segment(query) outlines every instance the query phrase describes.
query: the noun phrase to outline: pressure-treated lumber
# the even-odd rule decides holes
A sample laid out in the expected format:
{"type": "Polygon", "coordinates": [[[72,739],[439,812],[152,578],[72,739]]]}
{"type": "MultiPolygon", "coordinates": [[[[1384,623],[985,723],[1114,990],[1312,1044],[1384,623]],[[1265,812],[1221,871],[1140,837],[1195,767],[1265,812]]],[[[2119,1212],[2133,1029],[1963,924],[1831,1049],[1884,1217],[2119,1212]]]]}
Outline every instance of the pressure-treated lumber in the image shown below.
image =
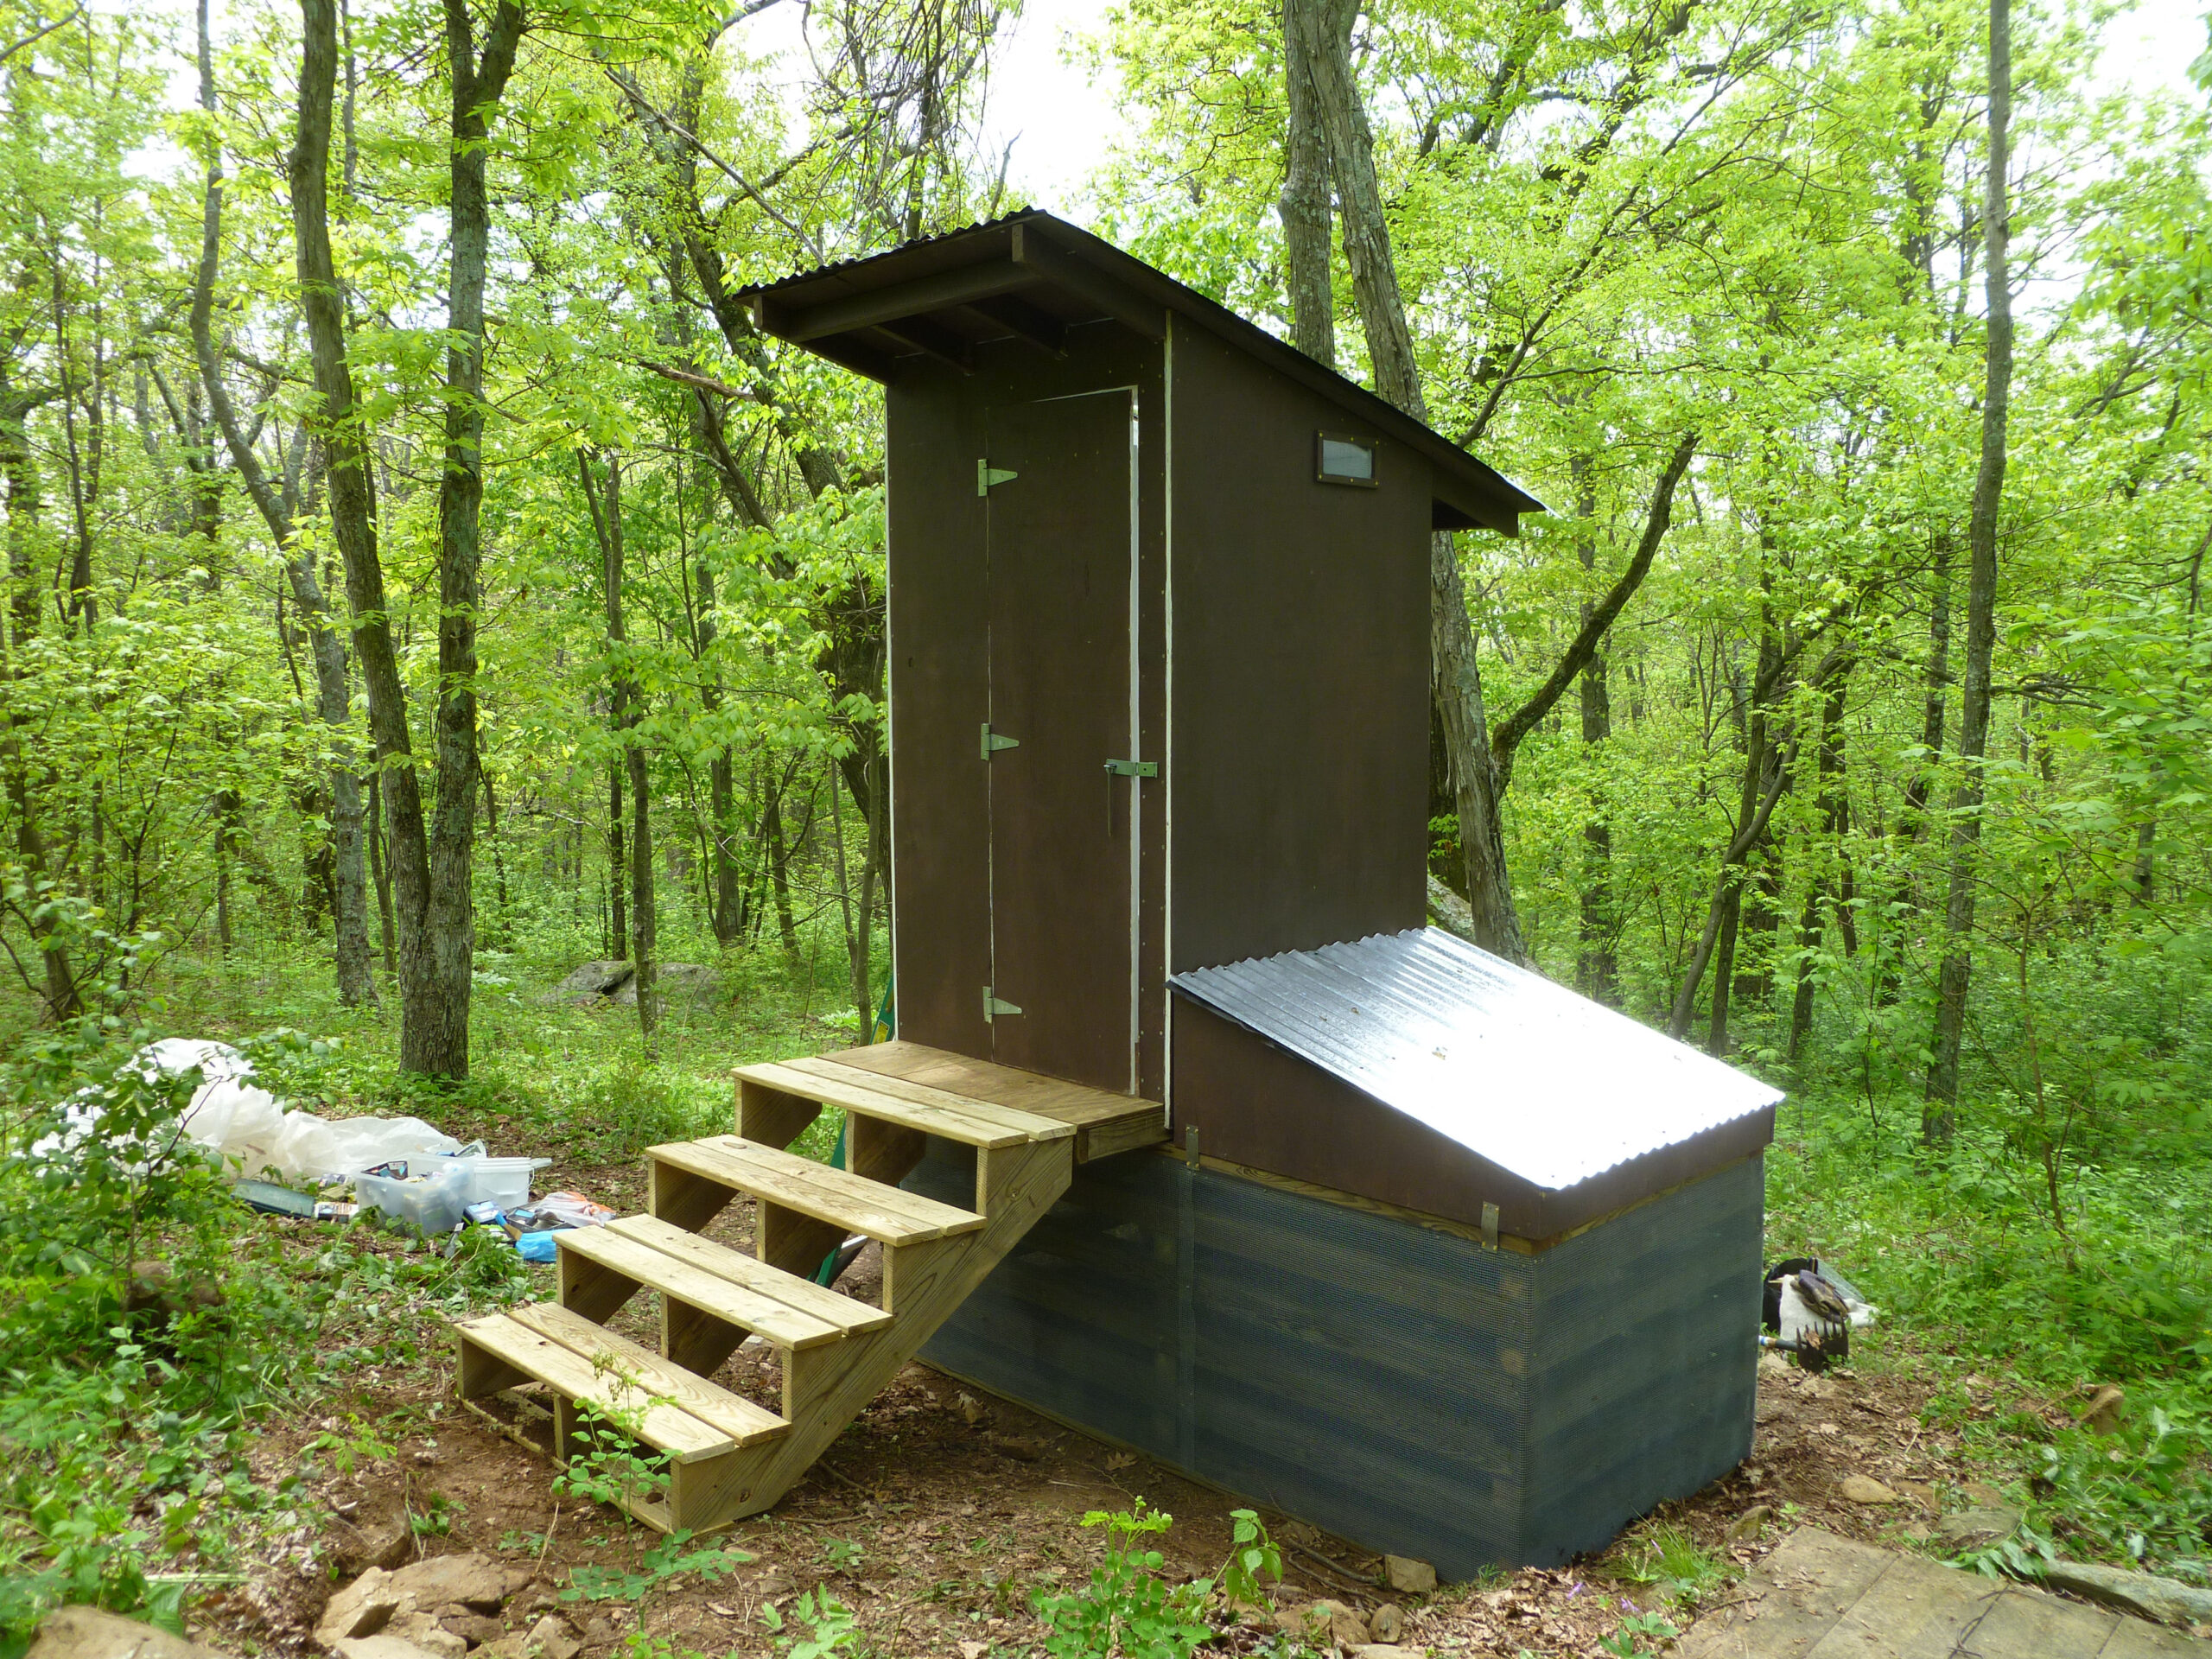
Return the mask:
{"type": "Polygon", "coordinates": [[[855,1335],[834,1347],[794,1357],[808,1363],[803,1377],[786,1376],[785,1415],[792,1422],[790,1434],[742,1449],[689,1481],[684,1492],[684,1522],[696,1529],[726,1523],[769,1508],[793,1485],[849,1422],[1066,1189],[1072,1176],[1072,1143],[1065,1138],[982,1154],[989,1159],[990,1210],[982,1230],[885,1249],[885,1297],[895,1321],[883,1329],[855,1335]]]}
{"type": "MultiPolygon", "coordinates": [[[[574,1255],[639,1287],[650,1287],[728,1325],[760,1334],[779,1345],[802,1349],[842,1339],[847,1333],[840,1325],[683,1260],[604,1227],[568,1230],[556,1236],[563,1266],[563,1303],[574,1309],[575,1303],[567,1293],[571,1275],[566,1263],[574,1255]]],[[[718,1250],[722,1248],[700,1241],[702,1249],[718,1250]]]]}
{"type": "Polygon", "coordinates": [[[535,1376],[555,1389],[555,1455],[567,1456],[582,1408],[632,1410],[645,1442],[670,1452],[664,1498],[626,1492],[620,1505],[658,1529],[710,1530],[774,1504],[1068,1187],[1085,1133],[1080,1122],[825,1062],[747,1067],[739,1075],[738,1125],[744,1133],[649,1148],[649,1213],[557,1235],[559,1301],[461,1325],[462,1395],[473,1399],[535,1376]],[[708,1382],[749,1331],[777,1348],[784,1392],[780,1415],[708,1382]],[[883,1246],[880,1306],[845,1296],[805,1276],[850,1232],[883,1246]],[[932,1137],[949,1141],[974,1173],[974,1211],[899,1187],[932,1137]],[[847,1169],[833,1169],[783,1150],[827,1104],[848,1112],[847,1169]],[[606,1330],[602,1322],[642,1290],[660,1296],[659,1354],[606,1330]],[[699,1236],[699,1230],[740,1194],[753,1198],[757,1261],[699,1236]]]}
{"type": "Polygon", "coordinates": [[[457,1325],[462,1352],[462,1397],[470,1398],[496,1391],[501,1382],[486,1386],[471,1359],[486,1355],[526,1376],[545,1382],[566,1401],[606,1413],[634,1414],[638,1436],[678,1462],[693,1460],[734,1449],[735,1437],[676,1406],[654,1403],[651,1390],[641,1391],[619,1371],[594,1367],[589,1359],[505,1314],[495,1314],[457,1325]]]}
{"type": "Polygon", "coordinates": [[[1090,1087],[903,1039],[837,1051],[818,1058],[815,1064],[934,1088],[963,1098],[1013,1109],[1068,1124],[1077,1131],[1076,1160],[1080,1163],[1167,1140],[1165,1109],[1160,1102],[1090,1087]]]}
{"type": "Polygon", "coordinates": [[[698,1267],[814,1319],[829,1323],[847,1332],[875,1328],[890,1322],[891,1315],[828,1287],[773,1268],[650,1215],[625,1217],[607,1224],[606,1231],[639,1243],[698,1267]]]}
{"type": "Polygon", "coordinates": [[[643,1395],[662,1399],[728,1437],[733,1445],[750,1444],[785,1433],[789,1423],[772,1411],[712,1384],[626,1338],[582,1319],[556,1304],[531,1304],[510,1310],[508,1318],[571,1351],[598,1370],[632,1380],[643,1395]]]}
{"type": "Polygon", "coordinates": [[[822,1221],[830,1223],[889,1246],[924,1242],[982,1228],[984,1217],[860,1176],[835,1169],[733,1135],[652,1147],[649,1157],[822,1221]]]}
{"type": "Polygon", "coordinates": [[[1001,1147],[1074,1135],[1074,1126],[1038,1115],[975,1099],[899,1078],[862,1072],[824,1060],[804,1059],[741,1068],[736,1075],[791,1095],[802,1096],[969,1145],[1001,1147]]]}

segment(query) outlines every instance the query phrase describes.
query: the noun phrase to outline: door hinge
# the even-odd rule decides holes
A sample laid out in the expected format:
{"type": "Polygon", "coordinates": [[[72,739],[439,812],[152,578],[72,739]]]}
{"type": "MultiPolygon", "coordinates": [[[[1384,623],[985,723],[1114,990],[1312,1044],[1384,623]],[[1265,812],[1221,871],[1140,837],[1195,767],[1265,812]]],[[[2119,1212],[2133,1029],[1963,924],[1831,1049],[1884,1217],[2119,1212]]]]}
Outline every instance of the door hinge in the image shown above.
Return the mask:
{"type": "Polygon", "coordinates": [[[986,459],[979,458],[976,464],[976,492],[979,496],[986,496],[995,485],[1014,480],[1019,474],[1014,470],[992,468],[986,459]]]}
{"type": "Polygon", "coordinates": [[[995,751],[1020,747],[1020,741],[994,732],[989,722],[986,721],[981,725],[981,758],[988,760],[995,751]]]}
{"type": "Polygon", "coordinates": [[[998,998],[993,993],[993,988],[988,985],[982,988],[983,1014],[987,1023],[991,1022],[999,1015],[1019,1015],[1024,1012],[1020,1007],[998,998]]]}
{"type": "Polygon", "coordinates": [[[1158,763],[1124,760],[1109,760],[1104,763],[1105,770],[1111,775],[1134,778],[1155,779],[1160,775],[1158,763]]]}

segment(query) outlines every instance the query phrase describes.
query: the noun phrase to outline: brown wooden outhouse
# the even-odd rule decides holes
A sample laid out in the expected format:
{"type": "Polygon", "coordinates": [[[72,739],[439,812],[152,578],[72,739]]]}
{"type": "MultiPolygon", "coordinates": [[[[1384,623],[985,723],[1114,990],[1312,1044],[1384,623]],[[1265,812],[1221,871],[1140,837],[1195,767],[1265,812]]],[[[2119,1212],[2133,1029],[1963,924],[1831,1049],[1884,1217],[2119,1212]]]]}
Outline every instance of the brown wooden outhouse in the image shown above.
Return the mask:
{"type": "MultiPolygon", "coordinates": [[[[1556,1560],[1721,1471],[1749,1447],[1764,1148],[1777,1092],[1427,925],[1431,532],[1514,533],[1536,499],[1436,432],[1190,288],[1049,214],[1027,213],[747,291],[759,327],[885,385],[889,487],[888,658],[897,1056],[854,1050],[840,1064],[980,1090],[962,1058],[1159,1103],[1173,1147],[1080,1165],[1069,1192],[923,1350],[931,1362],[1241,1493],[1458,1575],[1491,1560],[1556,1560]]],[[[973,1170],[931,1155],[906,1179],[918,1192],[957,1195],[973,1170]]]]}

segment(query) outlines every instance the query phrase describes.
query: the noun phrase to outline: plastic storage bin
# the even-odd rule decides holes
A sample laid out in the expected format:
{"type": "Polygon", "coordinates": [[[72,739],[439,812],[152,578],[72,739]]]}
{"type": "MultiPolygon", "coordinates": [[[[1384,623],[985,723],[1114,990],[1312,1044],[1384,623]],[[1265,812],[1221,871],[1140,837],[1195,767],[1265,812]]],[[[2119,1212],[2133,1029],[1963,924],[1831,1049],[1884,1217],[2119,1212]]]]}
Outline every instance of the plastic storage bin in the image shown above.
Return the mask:
{"type": "Polygon", "coordinates": [[[545,1158],[477,1156],[443,1159],[436,1161],[467,1169],[471,1180],[466,1203],[492,1202],[504,1211],[525,1205],[530,1202],[532,1177],[537,1170],[548,1166],[553,1160],[545,1158]]]}
{"type": "Polygon", "coordinates": [[[471,1201],[472,1171],[460,1160],[448,1167],[438,1167],[442,1160],[423,1160],[424,1179],[406,1180],[363,1174],[353,1177],[356,1194],[360,1205],[413,1224],[430,1235],[447,1232],[461,1224],[463,1207],[471,1201]]]}

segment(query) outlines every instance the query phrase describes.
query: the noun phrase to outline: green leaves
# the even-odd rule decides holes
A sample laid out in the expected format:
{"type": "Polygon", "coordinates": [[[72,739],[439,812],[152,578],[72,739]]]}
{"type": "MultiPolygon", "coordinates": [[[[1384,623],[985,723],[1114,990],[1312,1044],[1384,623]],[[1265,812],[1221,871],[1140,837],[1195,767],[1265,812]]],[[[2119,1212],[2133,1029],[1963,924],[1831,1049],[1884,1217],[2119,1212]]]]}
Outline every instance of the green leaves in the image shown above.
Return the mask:
{"type": "MultiPolygon", "coordinates": [[[[1211,1640],[1216,1632],[1199,1618],[1213,1582],[1204,1579],[1172,1587],[1159,1575],[1165,1561],[1161,1551],[1142,1547],[1141,1540],[1166,1532],[1173,1517],[1147,1507],[1140,1497],[1128,1512],[1088,1512],[1082,1524],[1106,1530],[1103,1560],[1092,1573],[1089,1591],[1055,1596],[1039,1590],[1032,1604],[1049,1630],[1045,1648],[1052,1659],[1186,1659],[1198,1644],[1211,1640]]],[[[1263,1535],[1254,1517],[1249,1542],[1264,1553],[1263,1535]]]]}

